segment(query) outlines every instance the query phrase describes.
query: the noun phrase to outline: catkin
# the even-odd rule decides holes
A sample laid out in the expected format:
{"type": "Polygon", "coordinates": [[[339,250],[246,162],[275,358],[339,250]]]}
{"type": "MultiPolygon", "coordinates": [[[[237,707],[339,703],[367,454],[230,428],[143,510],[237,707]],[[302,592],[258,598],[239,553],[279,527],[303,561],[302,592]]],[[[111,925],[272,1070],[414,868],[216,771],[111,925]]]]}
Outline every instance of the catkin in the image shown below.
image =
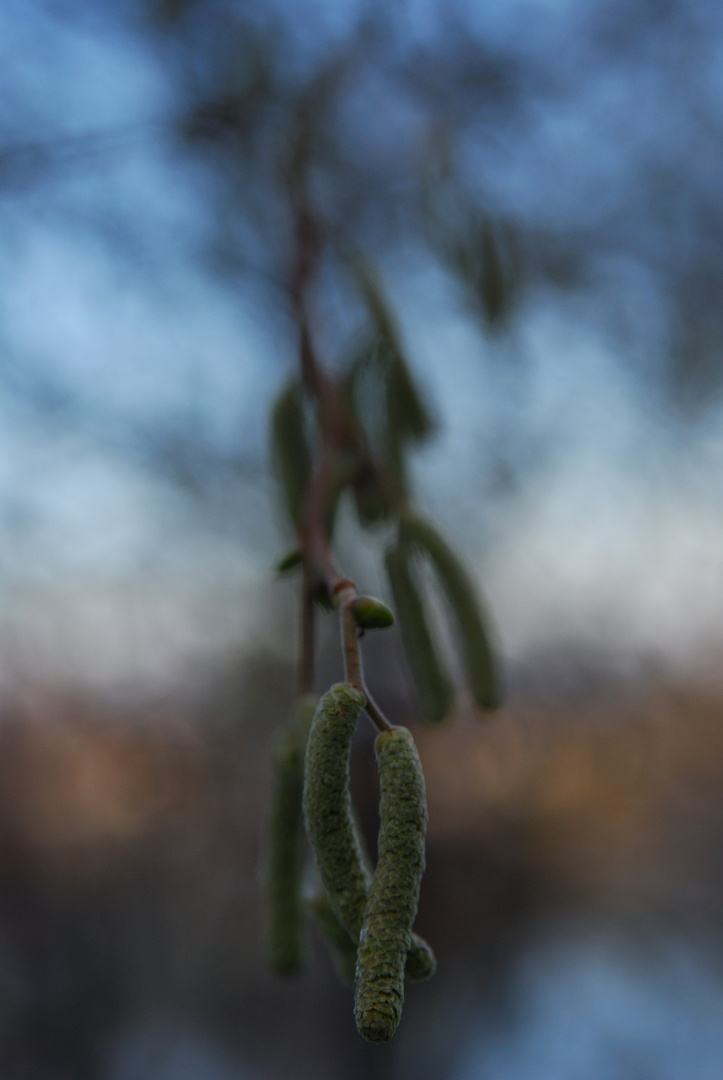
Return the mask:
{"type": "Polygon", "coordinates": [[[302,804],[304,749],[309,727],[316,705],[316,698],[305,696],[297,701],[294,723],[286,728],[277,740],[273,753],[272,787],[267,829],[267,849],[265,873],[265,891],[267,922],[267,949],[271,967],[280,974],[289,975],[297,974],[303,967],[305,952],[303,928],[302,880],[304,860],[304,838],[302,804]]]}
{"type": "Polygon", "coordinates": [[[436,958],[431,947],[421,936],[413,932],[411,936],[411,941],[405,964],[405,978],[411,982],[420,982],[428,980],[435,974],[437,966],[436,958]]]}
{"type": "Polygon", "coordinates": [[[452,703],[452,687],[439,658],[429,627],[423,602],[410,563],[412,549],[405,545],[397,545],[386,553],[386,567],[394,601],[396,615],[401,631],[405,652],[418,694],[423,720],[429,723],[438,723],[444,720],[448,714],[452,703]]]}
{"type": "Polygon", "coordinates": [[[380,733],[375,743],[380,782],[380,825],[378,841],[378,861],[368,898],[358,948],[355,1001],[355,1017],[358,1029],[364,1038],[372,1042],[382,1042],[391,1038],[400,1020],[404,996],[404,970],[411,939],[411,929],[417,910],[420,883],[425,863],[424,843],[427,815],[424,781],[418,754],[411,734],[407,728],[395,727],[392,731],[380,733]]]}
{"type": "Polygon", "coordinates": [[[349,763],[351,744],[358,718],[365,704],[365,696],[347,683],[337,683],[320,699],[307,742],[303,804],[307,832],[321,880],[337,918],[352,936],[358,936],[358,928],[361,924],[370,876],[365,866],[353,818],[349,790],[349,763]]]}
{"type": "Polygon", "coordinates": [[[466,672],[474,701],[483,709],[493,709],[500,704],[499,681],[493,652],[480,607],[471,581],[466,571],[444,540],[430,524],[410,515],[405,517],[401,523],[400,534],[403,542],[424,552],[432,562],[457,624],[466,672]]]}
{"type": "MultiPolygon", "coordinates": [[[[349,759],[352,739],[359,713],[364,703],[363,696],[346,683],[334,685],[320,700],[307,744],[304,792],[304,809],[307,831],[325,892],[324,899],[336,921],[347,936],[355,955],[372,877],[352,808],[349,793],[349,759]]],[[[429,979],[437,968],[432,948],[418,934],[412,934],[406,961],[406,976],[411,982],[429,979]]],[[[311,907],[334,951],[338,950],[338,937],[327,933],[330,923],[326,911],[311,907]]]]}

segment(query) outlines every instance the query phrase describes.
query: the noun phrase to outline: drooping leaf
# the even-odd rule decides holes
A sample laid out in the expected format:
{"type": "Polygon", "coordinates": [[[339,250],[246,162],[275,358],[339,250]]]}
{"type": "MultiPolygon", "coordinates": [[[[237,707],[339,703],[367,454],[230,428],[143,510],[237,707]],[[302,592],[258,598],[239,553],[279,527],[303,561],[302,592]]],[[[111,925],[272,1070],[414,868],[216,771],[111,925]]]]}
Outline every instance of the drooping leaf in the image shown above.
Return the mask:
{"type": "Polygon", "coordinates": [[[406,656],[420,703],[422,718],[427,723],[440,723],[448,716],[452,703],[452,687],[442,665],[430,630],[424,605],[411,562],[413,555],[412,549],[405,545],[396,545],[386,553],[386,567],[406,656]]]}
{"type": "Polygon", "coordinates": [[[277,398],[271,412],[271,444],[272,460],[279,482],[285,508],[294,526],[299,526],[309,488],[311,471],[311,454],[307,436],[302,389],[299,381],[293,380],[284,387],[277,398]]]}
{"type": "Polygon", "coordinates": [[[474,701],[484,709],[494,709],[500,704],[500,690],[498,670],[480,601],[469,575],[447,543],[429,523],[411,515],[406,515],[400,525],[400,536],[404,542],[426,555],[432,563],[456,624],[467,676],[474,701]]]}
{"type": "Polygon", "coordinates": [[[300,549],[293,549],[284,556],[276,565],[276,572],[279,574],[285,574],[299,567],[302,562],[302,555],[300,549]]]}

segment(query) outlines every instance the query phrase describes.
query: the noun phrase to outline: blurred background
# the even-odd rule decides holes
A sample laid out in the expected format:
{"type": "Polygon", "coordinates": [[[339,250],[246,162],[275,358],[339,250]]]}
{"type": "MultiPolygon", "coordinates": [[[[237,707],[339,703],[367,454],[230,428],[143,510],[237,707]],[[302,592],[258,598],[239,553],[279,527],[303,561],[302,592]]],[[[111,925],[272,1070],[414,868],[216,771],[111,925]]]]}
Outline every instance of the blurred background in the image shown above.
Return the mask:
{"type": "MultiPolygon", "coordinates": [[[[333,1077],[414,1080],[705,1080],[723,1075],[723,679],[723,200],[723,12],[707,0],[548,0],[383,4],[326,0],[6,0],[0,7],[0,889],[0,1073],[9,1080],[259,1080],[333,1077]],[[288,985],[266,971],[258,878],[270,742],[292,704],[298,606],[295,583],[276,580],[272,568],[291,540],[277,504],[267,453],[268,406],[298,361],[298,330],[287,294],[293,238],[285,177],[302,168],[322,241],[310,320],[319,353],[330,370],[343,363],[361,318],[345,257],[358,252],[375,265],[440,428],[413,462],[417,501],[463,552],[494,620],[507,690],[504,708],[480,724],[462,695],[453,725],[421,730],[397,632],[364,638],[368,682],[392,717],[415,728],[427,778],[431,823],[418,926],[438,951],[438,976],[409,990],[402,1024],[391,1045],[370,1048],[355,1033],[351,1001],[311,931],[308,972],[288,985]]],[[[361,534],[350,506],[342,506],[337,550],[363,590],[383,595],[384,528],[361,534]]],[[[352,783],[366,833],[374,840],[376,797],[371,727],[360,732],[352,783]]],[[[318,690],[341,675],[334,620],[322,624],[318,690]]]]}

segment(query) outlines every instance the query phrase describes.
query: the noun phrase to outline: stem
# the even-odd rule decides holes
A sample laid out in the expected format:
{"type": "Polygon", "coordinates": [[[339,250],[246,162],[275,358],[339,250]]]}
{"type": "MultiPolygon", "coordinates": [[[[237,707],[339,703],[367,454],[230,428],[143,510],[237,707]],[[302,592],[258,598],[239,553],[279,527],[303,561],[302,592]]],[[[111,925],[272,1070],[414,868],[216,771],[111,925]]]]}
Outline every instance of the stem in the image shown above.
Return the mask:
{"type": "MultiPolygon", "coordinates": [[[[350,603],[340,603],[340,624],[346,681],[364,693],[364,689],[358,629],[350,603]]],[[[348,585],[344,591],[356,594],[356,589],[348,585]]]]}
{"type": "Polygon", "coordinates": [[[348,581],[343,589],[344,599],[340,599],[340,617],[346,681],[364,694],[366,699],[365,712],[380,731],[391,731],[391,725],[374,701],[366,686],[363,674],[361,652],[359,644],[359,630],[351,606],[358,595],[354,584],[348,581]]]}
{"type": "Polygon", "coordinates": [[[388,731],[392,730],[392,726],[386,718],[366,688],[364,688],[364,692],[367,699],[365,710],[372,721],[380,731],[388,731]]]}
{"type": "Polygon", "coordinates": [[[300,696],[313,693],[314,664],[315,656],[315,617],[312,588],[306,569],[304,569],[302,592],[301,615],[301,643],[298,676],[298,692],[300,696]]]}
{"type": "Polygon", "coordinates": [[[355,585],[341,570],[330,548],[324,525],[334,491],[337,464],[345,452],[354,449],[358,463],[369,454],[353,435],[342,404],[340,389],[317,361],[307,315],[305,300],[307,287],[313,275],[320,248],[319,238],[303,187],[297,177],[297,183],[290,183],[291,204],[296,216],[296,253],[290,283],[291,298],[300,331],[300,359],[302,380],[308,392],[316,399],[321,440],[318,467],[312,481],[306,508],[298,533],[304,564],[304,591],[302,605],[302,642],[299,681],[301,692],[308,692],[313,682],[313,587],[322,581],[339,607],[345,674],[348,682],[363,693],[367,700],[366,712],[380,731],[389,731],[391,726],[371,697],[364,683],[358,627],[351,606],[358,597],[355,585]]]}

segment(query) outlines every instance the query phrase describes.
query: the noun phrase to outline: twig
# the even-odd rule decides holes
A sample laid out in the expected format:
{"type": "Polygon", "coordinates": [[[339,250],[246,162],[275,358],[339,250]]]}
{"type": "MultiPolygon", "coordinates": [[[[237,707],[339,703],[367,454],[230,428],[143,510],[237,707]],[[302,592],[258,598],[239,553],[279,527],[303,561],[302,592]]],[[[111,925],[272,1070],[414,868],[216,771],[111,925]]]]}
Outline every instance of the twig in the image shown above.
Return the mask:
{"type": "Polygon", "coordinates": [[[333,498],[337,464],[344,453],[353,447],[358,467],[361,460],[369,468],[369,455],[345,413],[340,388],[318,362],[309,327],[305,301],[307,289],[320,248],[319,238],[302,184],[297,178],[290,193],[296,219],[296,255],[291,275],[290,292],[300,334],[300,356],[302,380],[308,391],[316,400],[321,438],[318,467],[312,479],[306,507],[298,533],[304,568],[304,599],[302,605],[302,638],[300,686],[311,687],[313,679],[313,592],[316,584],[324,584],[339,610],[346,681],[363,692],[367,700],[367,714],[380,731],[391,730],[391,725],[371,697],[364,682],[358,627],[351,607],[358,596],[355,584],[341,570],[331,550],[324,525],[333,498]]]}
{"type": "Polygon", "coordinates": [[[302,591],[301,614],[301,643],[298,676],[298,692],[300,696],[309,694],[313,692],[314,667],[315,655],[315,616],[312,586],[306,569],[304,569],[302,591]]]}

